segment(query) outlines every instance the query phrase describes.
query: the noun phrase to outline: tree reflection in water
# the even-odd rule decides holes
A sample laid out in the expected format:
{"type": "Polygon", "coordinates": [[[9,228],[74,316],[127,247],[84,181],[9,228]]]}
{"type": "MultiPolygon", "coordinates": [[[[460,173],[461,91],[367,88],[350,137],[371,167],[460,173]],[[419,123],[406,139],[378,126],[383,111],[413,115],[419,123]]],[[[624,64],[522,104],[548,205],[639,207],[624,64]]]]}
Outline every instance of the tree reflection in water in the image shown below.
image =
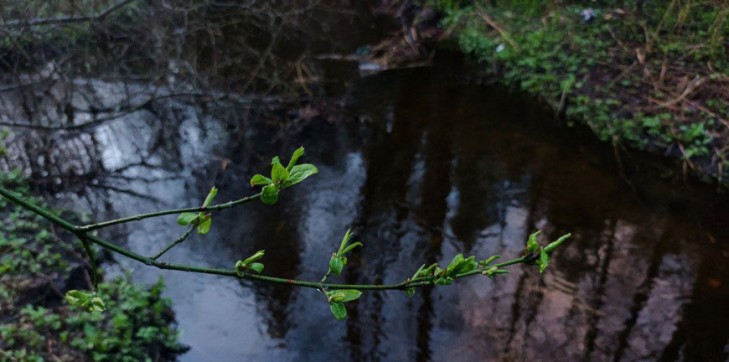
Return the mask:
{"type": "MultiPolygon", "coordinates": [[[[70,207],[89,207],[98,219],[159,208],[159,203],[177,206],[193,203],[214,183],[221,189],[220,200],[247,193],[246,178],[266,164],[268,156],[305,144],[310,161],[320,166],[320,174],[271,209],[258,205],[240,211],[223,213],[208,238],[193,240],[168,255],[173,260],[229,267],[239,257],[265,247],[271,272],[286,277],[317,278],[325,271],[327,258],[343,229],[353,224],[366,247],[354,255],[342,278],[347,282],[378,283],[403,279],[424,262],[450,259],[457,251],[482,256],[498,253],[518,255],[529,232],[541,227],[549,237],[570,231],[574,236],[541,278],[531,269],[515,269],[506,278],[465,280],[451,287],[424,290],[411,299],[395,292],[365,294],[344,323],[332,320],[322,296],[312,291],[257,285],[247,288],[212,277],[189,277],[164,272],[183,332],[182,340],[193,348],[183,359],[239,359],[243,356],[265,360],[379,359],[394,360],[725,360],[729,347],[729,232],[724,223],[729,217],[726,198],[700,186],[670,185],[670,181],[655,179],[654,161],[632,154],[624,171],[618,168],[611,149],[595,143],[583,130],[560,127],[533,105],[499,88],[460,85],[435,67],[382,73],[356,82],[347,93],[348,113],[363,121],[335,125],[314,119],[285,137],[278,137],[279,126],[223,115],[194,104],[172,101],[161,104],[157,113],[140,111],[81,133],[26,131],[10,145],[10,154],[0,161],[2,167],[20,166],[70,207]]],[[[175,235],[174,219],[163,223],[142,221],[132,229],[115,229],[115,239],[143,252],[157,249],[175,235]]],[[[140,281],[154,280],[159,272],[138,267],[133,275],[140,281]]]]}

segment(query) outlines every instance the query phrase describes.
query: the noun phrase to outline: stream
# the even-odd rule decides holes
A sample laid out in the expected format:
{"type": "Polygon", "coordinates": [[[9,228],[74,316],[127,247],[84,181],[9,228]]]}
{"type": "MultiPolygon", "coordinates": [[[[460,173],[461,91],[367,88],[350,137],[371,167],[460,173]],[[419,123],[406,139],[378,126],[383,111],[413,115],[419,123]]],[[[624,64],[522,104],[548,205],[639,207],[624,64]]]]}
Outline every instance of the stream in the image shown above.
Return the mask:
{"type": "MultiPolygon", "coordinates": [[[[351,283],[396,283],[409,277],[423,263],[447,263],[457,252],[483,259],[496,253],[508,258],[519,256],[528,235],[539,228],[550,240],[570,231],[574,236],[556,252],[549,268],[541,276],[535,267],[514,266],[506,276],[461,279],[451,286],[421,289],[410,299],[401,291],[366,292],[358,302],[348,304],[349,319],[335,321],[322,294],[316,290],[238,281],[230,278],[157,270],[122,258],[106,268],[111,276],[127,272],[139,283],[151,283],[163,276],[176,314],[182,342],[192,347],[181,361],[281,361],[370,360],[473,361],[496,360],[683,360],[724,361],[729,355],[729,202],[707,185],[689,185],[662,176],[654,158],[623,152],[618,160],[612,147],[598,142],[586,129],[565,127],[536,103],[496,85],[477,85],[457,77],[460,70],[446,59],[432,66],[386,71],[337,83],[341,91],[343,118],[305,117],[313,111],[306,107],[290,110],[291,121],[279,122],[230,109],[224,118],[200,104],[170,100],[154,109],[135,111],[81,132],[20,131],[8,154],[17,155],[32,147],[48,149],[36,159],[0,159],[0,167],[29,164],[28,175],[38,180],[58,172],[67,176],[48,179],[57,189],[50,204],[86,212],[93,221],[162,209],[198,205],[213,185],[220,189],[217,201],[227,201],[257,192],[247,184],[251,175],[268,170],[271,156],[281,155],[285,162],[298,145],[307,148],[303,161],[319,166],[319,174],[282,193],[280,203],[270,207],[257,202],[214,214],[211,234],[191,237],[162,258],[167,261],[231,269],[236,261],[264,248],[267,275],[319,281],[344,232],[351,227],[364,246],[354,251],[343,275],[330,280],[351,283]]],[[[103,237],[151,256],[184,232],[172,216],[104,230],[103,237]]]]}

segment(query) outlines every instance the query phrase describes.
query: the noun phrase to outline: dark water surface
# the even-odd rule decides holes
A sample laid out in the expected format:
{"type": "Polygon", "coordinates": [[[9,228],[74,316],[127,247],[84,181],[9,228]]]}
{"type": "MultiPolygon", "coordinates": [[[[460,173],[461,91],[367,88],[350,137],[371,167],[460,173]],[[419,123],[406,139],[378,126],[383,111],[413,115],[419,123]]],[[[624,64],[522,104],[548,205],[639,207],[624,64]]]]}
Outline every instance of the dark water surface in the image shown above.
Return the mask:
{"type": "MultiPolygon", "coordinates": [[[[191,238],[164,257],[167,261],[228,268],[259,249],[266,249],[266,274],[319,281],[346,228],[352,227],[365,246],[353,254],[340,281],[351,283],[396,283],[410,276],[423,262],[448,262],[456,254],[519,256],[528,233],[541,228],[550,239],[569,231],[574,235],[542,276],[534,267],[513,267],[508,275],[494,279],[475,277],[444,287],[423,289],[409,300],[401,291],[371,292],[349,306],[350,317],[346,322],[333,319],[323,296],[315,290],[256,284],[213,276],[161,271],[122,260],[137,281],[150,283],[163,276],[179,322],[182,342],[192,346],[182,361],[284,361],[373,360],[472,361],[495,360],[663,360],[726,361],[729,351],[729,209],[727,199],[702,186],[673,185],[650,175],[659,173],[639,156],[621,156],[626,174],[622,176],[611,147],[596,143],[589,133],[560,126],[545,112],[499,87],[464,85],[438,67],[389,71],[354,81],[346,90],[347,122],[294,121],[285,126],[245,118],[223,121],[198,106],[172,102],[154,114],[143,110],[94,128],[90,134],[26,136],[30,145],[35,139],[50,140],[59,164],[78,169],[77,191],[61,194],[53,203],[79,210],[90,209],[93,220],[198,204],[213,184],[220,188],[219,202],[254,193],[246,183],[252,174],[266,170],[272,155],[286,156],[300,144],[306,147],[305,161],[318,165],[320,174],[285,192],[280,203],[269,208],[257,203],[216,214],[210,235],[191,238]]],[[[183,232],[173,217],[145,221],[106,232],[106,236],[141,253],[152,255],[183,232]]]]}

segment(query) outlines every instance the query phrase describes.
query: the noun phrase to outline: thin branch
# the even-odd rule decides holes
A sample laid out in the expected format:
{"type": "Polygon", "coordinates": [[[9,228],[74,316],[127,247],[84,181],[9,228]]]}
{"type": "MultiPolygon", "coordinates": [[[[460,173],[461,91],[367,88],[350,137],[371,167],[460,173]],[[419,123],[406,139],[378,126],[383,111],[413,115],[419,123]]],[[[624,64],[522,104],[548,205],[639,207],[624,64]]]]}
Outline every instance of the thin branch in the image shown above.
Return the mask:
{"type": "Polygon", "coordinates": [[[83,247],[90,261],[91,269],[93,274],[91,279],[92,279],[93,288],[96,289],[98,288],[98,275],[99,277],[98,268],[98,264],[90,245],[89,241],[84,237],[80,237],[83,247]]]}
{"type": "MultiPolygon", "coordinates": [[[[103,228],[114,225],[131,222],[149,218],[175,214],[180,214],[186,212],[200,212],[217,211],[234,207],[260,198],[261,194],[259,193],[244,198],[221,204],[214,205],[206,207],[194,207],[168,210],[136,215],[82,226],[74,226],[73,233],[78,231],[82,232],[100,229],[103,228]]],[[[0,194],[3,194],[3,189],[6,193],[9,190],[5,190],[0,187],[0,194]]]]}
{"type": "Polygon", "coordinates": [[[159,253],[152,257],[153,260],[157,260],[167,252],[188,238],[191,233],[194,229],[194,225],[191,225],[180,237],[171,243],[161,251],[159,253]]]}
{"type": "MultiPolygon", "coordinates": [[[[409,280],[394,284],[342,284],[281,278],[265,275],[260,275],[243,272],[239,274],[231,269],[209,268],[190,265],[160,262],[133,252],[108,242],[95,236],[89,235],[88,239],[98,245],[142,263],[165,270],[174,270],[202,274],[206,274],[233,277],[239,279],[249,280],[283,285],[287,285],[317,289],[326,289],[330,290],[345,289],[372,290],[404,290],[409,288],[430,286],[435,284],[435,277],[427,277],[409,280]]],[[[528,262],[526,258],[520,257],[489,266],[499,268],[528,262]]],[[[475,270],[453,276],[453,280],[480,274],[482,270],[475,270]]]]}
{"type": "Polygon", "coordinates": [[[500,25],[493,20],[489,15],[482,11],[479,14],[482,19],[491,27],[497,31],[505,41],[509,43],[514,50],[519,51],[519,48],[515,42],[511,37],[507,31],[503,29],[500,25]]]}
{"type": "Polygon", "coordinates": [[[58,24],[64,24],[95,21],[102,20],[112,13],[136,1],[137,0],[124,0],[95,15],[85,16],[75,16],[51,18],[37,18],[26,20],[13,20],[0,24],[0,25],[8,27],[31,26],[51,25],[58,24]]]}
{"type": "MultiPolygon", "coordinates": [[[[158,101],[171,98],[188,97],[193,97],[213,102],[230,101],[241,108],[273,104],[282,104],[290,101],[277,97],[268,96],[252,97],[239,97],[228,94],[219,94],[200,92],[182,92],[159,95],[155,95],[148,99],[138,104],[129,106],[128,108],[113,114],[104,114],[100,117],[95,117],[91,120],[77,124],[65,125],[45,125],[14,121],[0,121],[0,126],[5,126],[15,128],[48,131],[83,131],[100,125],[106,122],[115,120],[121,117],[129,115],[147,108],[158,101]]],[[[75,110],[86,113],[91,113],[91,110],[75,110]]]]}
{"type": "MultiPolygon", "coordinates": [[[[331,290],[342,289],[373,290],[404,290],[410,288],[434,285],[436,278],[432,276],[408,280],[395,284],[341,284],[280,278],[271,276],[253,274],[244,272],[238,273],[231,269],[209,268],[190,265],[161,262],[134,252],[123,247],[116,245],[89,233],[77,226],[60,217],[48,209],[38,206],[10,190],[0,187],[0,194],[16,204],[41,216],[56,225],[74,234],[78,237],[106,249],[144,264],[166,270],[174,270],[195,273],[225,276],[248,280],[318,289],[327,289],[331,290]]],[[[181,209],[192,211],[201,211],[224,208],[235,202],[240,203],[259,197],[260,194],[225,204],[205,208],[181,209]]],[[[490,266],[498,268],[530,262],[527,258],[521,257],[490,266]]],[[[456,275],[452,279],[458,279],[478,274],[483,271],[479,269],[456,275]]],[[[157,216],[180,212],[179,210],[171,210],[156,214],[157,216]]]]}

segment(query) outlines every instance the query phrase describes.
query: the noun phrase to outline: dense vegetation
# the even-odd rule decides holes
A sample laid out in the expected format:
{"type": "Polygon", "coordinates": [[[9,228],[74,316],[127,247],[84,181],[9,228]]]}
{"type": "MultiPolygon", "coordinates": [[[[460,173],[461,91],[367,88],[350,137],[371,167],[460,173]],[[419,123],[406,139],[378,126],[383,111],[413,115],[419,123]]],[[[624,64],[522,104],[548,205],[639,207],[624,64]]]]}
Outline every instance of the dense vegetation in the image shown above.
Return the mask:
{"type": "MultiPolygon", "coordinates": [[[[43,360],[76,361],[86,359],[100,361],[170,360],[186,349],[177,342],[177,335],[169,300],[160,296],[165,286],[161,280],[148,288],[132,284],[128,277],[117,277],[99,285],[98,293],[103,297],[106,304],[106,312],[91,313],[63,302],[63,292],[73,288],[89,288],[91,282],[87,265],[83,260],[81,247],[64,240],[41,224],[43,218],[11,203],[6,198],[0,198],[0,217],[3,221],[0,235],[0,361],[39,361],[43,360]]],[[[0,174],[0,185],[28,194],[28,190],[22,177],[16,172],[0,174]]],[[[42,204],[40,200],[30,197],[35,202],[42,204]]]]}
{"type": "Polygon", "coordinates": [[[443,24],[450,30],[462,49],[483,63],[505,83],[541,97],[570,122],[585,122],[603,140],[640,149],[645,149],[676,156],[683,161],[685,170],[691,169],[701,174],[715,176],[721,183],[729,169],[729,49],[729,4],[723,1],[706,0],[698,1],[591,1],[590,6],[549,1],[441,1],[436,5],[446,13],[443,24]]]}

